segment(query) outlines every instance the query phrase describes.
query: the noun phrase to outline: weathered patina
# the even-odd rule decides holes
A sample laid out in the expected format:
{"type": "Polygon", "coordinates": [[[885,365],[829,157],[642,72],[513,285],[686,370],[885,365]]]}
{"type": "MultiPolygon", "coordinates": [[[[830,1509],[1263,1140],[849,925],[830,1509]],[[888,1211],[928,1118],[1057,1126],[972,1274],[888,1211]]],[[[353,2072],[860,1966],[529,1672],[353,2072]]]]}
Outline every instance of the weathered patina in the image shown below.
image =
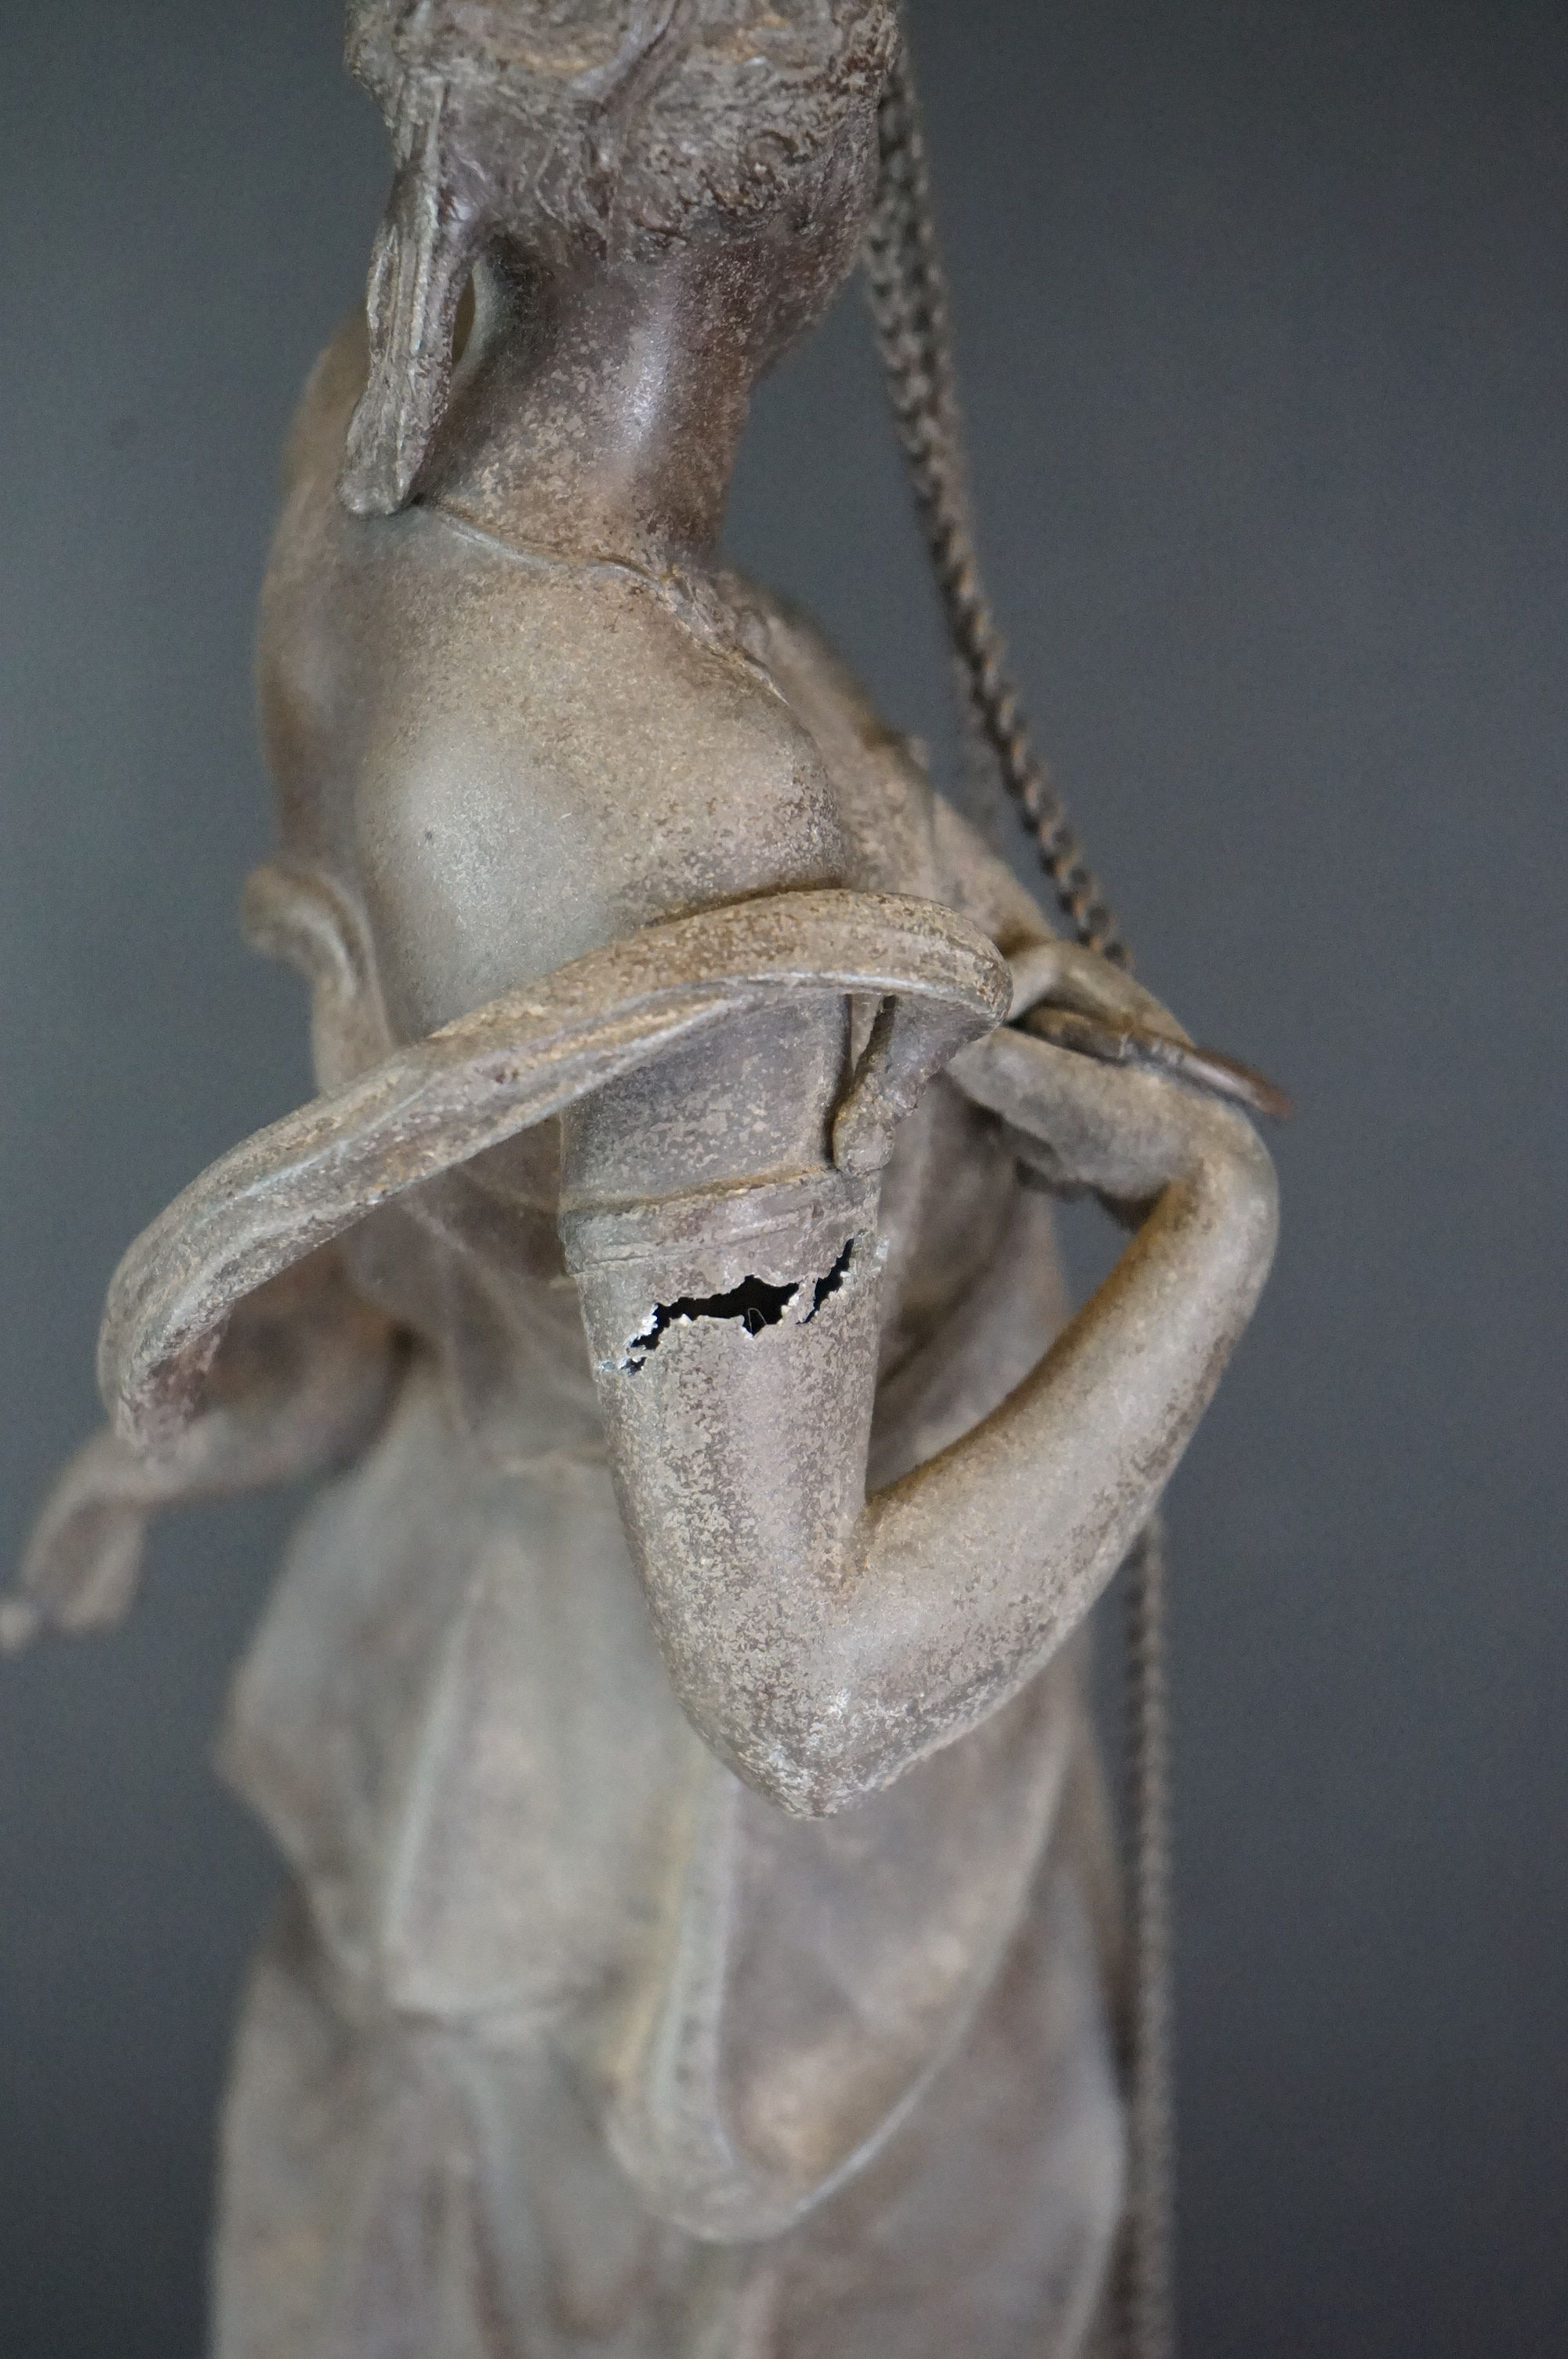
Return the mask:
{"type": "Polygon", "coordinates": [[[1272,1171],[1248,1121],[1174,1072],[1095,1060],[1022,1027],[1033,1006],[1181,1035],[1117,966],[1056,937],[800,614],[721,565],[721,509],[752,383],[827,307],[860,250],[876,181],[875,113],[895,33],[879,0],[354,0],[349,55],[392,129],[396,171],[362,319],[328,349],[305,394],[264,606],[261,679],[282,847],[248,891],[249,929],[309,975],[320,1097],[215,1164],[132,1249],[111,1290],[101,1371],[113,1418],[46,1508],[6,1630],[108,1620],[128,1602],[146,1518],[163,1501],[330,1468],[236,1685],[223,1760],[294,1871],[247,1999],[225,2125],[214,2340],[225,2359],[942,2359],[1083,2352],[1102,2331],[1122,2177],[1122,2116],[1108,2022],[1118,1947],[1113,1874],[1076,1633],[1153,1507],[1255,1302],[1274,1238],[1272,1171]],[[1050,1235],[1054,1188],[1095,1190],[1130,1230],[1110,1277],[1068,1318],[1050,1235]]]}

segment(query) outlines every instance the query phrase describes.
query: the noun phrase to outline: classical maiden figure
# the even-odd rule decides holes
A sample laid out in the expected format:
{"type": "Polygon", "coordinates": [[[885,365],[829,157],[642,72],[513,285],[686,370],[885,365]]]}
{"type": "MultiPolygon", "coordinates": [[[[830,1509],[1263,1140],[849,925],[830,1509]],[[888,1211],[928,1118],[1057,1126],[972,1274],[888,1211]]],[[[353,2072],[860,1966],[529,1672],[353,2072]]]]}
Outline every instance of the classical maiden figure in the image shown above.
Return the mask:
{"type": "Polygon", "coordinates": [[[1057,938],[799,612],[723,567],[719,529],[752,384],[833,300],[864,238],[894,25],[883,0],[355,0],[350,60],[385,114],[396,166],[367,302],[316,366],[296,427],[262,623],[262,695],[282,842],[247,895],[251,930],[310,976],[320,1098],[213,1167],[131,1252],[110,1299],[103,1374],[115,1424],[69,1469],[43,1519],[12,1623],[107,1619],[126,1599],[146,1517],[163,1500],[327,1471],[236,1685],[222,1759],[292,1870],[246,1997],[224,2126],[213,2345],[222,2359],[1058,2359],[1100,2347],[1123,2180],[1122,2113],[1109,2025],[1118,1917],[1078,1635],[1084,1615],[1147,1520],[1259,1292],[1273,1239],[1271,1166],[1245,1118],[1176,1078],[1091,1061],[1010,1022],[1036,1003],[1175,1028],[1116,967],[1057,938]],[[1096,1190],[1130,1231],[1111,1277],[1069,1319],[1052,1248],[1050,1187],[1096,1190]]]}

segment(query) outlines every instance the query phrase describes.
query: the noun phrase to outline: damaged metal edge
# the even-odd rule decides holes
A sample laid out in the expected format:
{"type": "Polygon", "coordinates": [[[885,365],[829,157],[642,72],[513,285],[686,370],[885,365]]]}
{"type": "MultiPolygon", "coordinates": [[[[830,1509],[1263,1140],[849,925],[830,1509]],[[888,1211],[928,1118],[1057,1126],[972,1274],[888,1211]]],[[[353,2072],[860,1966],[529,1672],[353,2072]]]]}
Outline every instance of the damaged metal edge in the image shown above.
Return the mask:
{"type": "MultiPolygon", "coordinates": [[[[703,1297],[687,1295],[652,1306],[644,1325],[628,1340],[617,1366],[623,1373],[639,1373],[669,1329],[705,1321],[739,1322],[748,1337],[762,1333],[765,1328],[785,1323],[785,1315],[807,1282],[803,1279],[777,1283],[749,1273],[730,1288],[703,1297]]],[[[803,1327],[810,1323],[846,1280],[858,1240],[851,1234],[828,1268],[811,1282],[811,1299],[803,1315],[789,1323],[803,1327]]]]}

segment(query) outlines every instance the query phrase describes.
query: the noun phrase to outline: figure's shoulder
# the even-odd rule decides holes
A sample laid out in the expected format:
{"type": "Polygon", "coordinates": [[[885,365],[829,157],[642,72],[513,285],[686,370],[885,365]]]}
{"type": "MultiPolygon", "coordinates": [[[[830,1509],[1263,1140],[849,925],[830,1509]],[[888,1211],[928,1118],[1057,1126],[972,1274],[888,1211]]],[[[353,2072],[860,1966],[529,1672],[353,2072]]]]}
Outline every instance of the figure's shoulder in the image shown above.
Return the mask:
{"type": "Polygon", "coordinates": [[[1000,855],[929,779],[927,753],[918,740],[889,725],[867,689],[809,613],[790,598],[734,575],[724,578],[727,595],[756,653],[842,783],[848,823],[860,840],[862,872],[889,888],[925,894],[962,912],[983,929],[1005,953],[1049,937],[1052,929],[1036,900],[1000,855]]]}
{"type": "Polygon", "coordinates": [[[937,859],[944,888],[941,897],[980,927],[1005,955],[1011,956],[1024,947],[1050,939],[1054,930],[1035,898],[998,853],[987,844],[974,825],[963,817],[943,797],[935,798],[934,832],[937,859]]]}
{"type": "Polygon", "coordinates": [[[535,741],[556,722],[560,744],[587,749],[611,739],[654,755],[660,736],[678,732],[701,747],[708,732],[690,733],[697,719],[799,757],[806,743],[719,580],[697,570],[643,566],[618,554],[538,545],[518,537],[454,494],[417,499],[394,516],[354,516],[336,494],[347,429],[363,386],[368,356],[362,318],[343,326],[314,366],[302,397],[284,461],[284,502],[268,571],[263,614],[263,668],[317,679],[326,671],[362,690],[401,734],[424,712],[449,729],[460,707],[471,723],[489,721],[503,733],[524,722],[535,741]]]}
{"type": "Polygon", "coordinates": [[[1007,946],[1041,930],[1027,898],[933,795],[916,746],[892,730],[806,615],[731,576],[525,544],[444,495],[388,516],[351,516],[336,495],[344,436],[365,375],[363,330],[353,322],[330,345],[308,384],[287,458],[286,506],[269,573],[262,631],[263,712],[291,852],[320,858],[366,919],[398,1024],[425,1029],[499,991],[661,917],[792,886],[849,885],[923,895],[958,906],[1007,946]]]}
{"type": "Polygon", "coordinates": [[[654,586],[614,569],[543,566],[450,545],[465,537],[446,519],[428,515],[414,530],[440,543],[427,552],[424,586],[379,602],[379,623],[356,657],[374,718],[353,764],[354,832],[362,886],[387,965],[420,981],[400,995],[422,1028],[652,921],[759,893],[848,882],[849,859],[835,783],[785,704],[750,666],[689,626],[654,586]]]}

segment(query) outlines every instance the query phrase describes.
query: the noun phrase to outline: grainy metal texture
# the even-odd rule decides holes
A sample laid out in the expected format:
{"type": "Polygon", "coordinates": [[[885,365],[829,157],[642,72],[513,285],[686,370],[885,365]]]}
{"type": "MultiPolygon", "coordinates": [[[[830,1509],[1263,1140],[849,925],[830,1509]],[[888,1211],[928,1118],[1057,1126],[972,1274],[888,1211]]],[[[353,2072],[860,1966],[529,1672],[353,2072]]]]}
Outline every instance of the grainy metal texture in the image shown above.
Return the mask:
{"type": "Polygon", "coordinates": [[[893,24],[879,0],[426,0],[354,9],[354,58],[386,112],[396,168],[366,308],[324,353],[303,400],[263,604],[261,699],[283,841],[246,898],[249,930],[310,978],[319,1098],[216,1163],[130,1251],[111,1291],[101,1364],[114,1435],[90,1445],[47,1508],[4,1636],[103,1620],[128,1603],[141,1527],[159,1503],[331,1466],[235,1684],[222,1759],[288,1861],[292,1886],[247,1994],[223,2129],[213,2350],[232,2359],[1004,2359],[1022,2345],[1068,2359],[1103,2328],[1124,2167],[1110,2017],[1118,1946],[1078,1628],[1151,1513],[1258,1298],[1275,1234],[1272,1169],[1242,1115],[1167,1073],[1093,1060],[1019,1028],[1033,1006],[1175,1037],[1173,1021],[1114,963],[1051,934],[803,616],[719,562],[721,506],[752,383],[853,268],[874,192],[875,106],[893,24]],[[1042,1186],[1098,1194],[1132,1233],[1108,1280],[1067,1319],[1042,1186]]]}

